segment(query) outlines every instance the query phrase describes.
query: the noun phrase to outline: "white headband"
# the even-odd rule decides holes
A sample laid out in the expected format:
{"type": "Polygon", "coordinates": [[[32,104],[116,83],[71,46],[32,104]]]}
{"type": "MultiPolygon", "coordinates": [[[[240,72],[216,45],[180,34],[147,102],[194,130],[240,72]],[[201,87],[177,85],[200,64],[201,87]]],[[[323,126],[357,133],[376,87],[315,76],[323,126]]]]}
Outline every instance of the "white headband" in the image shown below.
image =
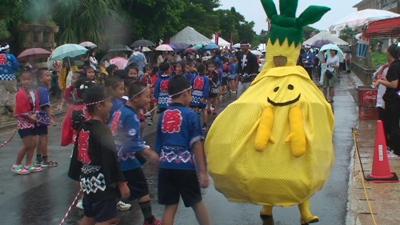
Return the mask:
{"type": "Polygon", "coordinates": [[[0,48],[0,51],[6,50],[10,48],[10,46],[8,45],[5,46],[0,48]]]}

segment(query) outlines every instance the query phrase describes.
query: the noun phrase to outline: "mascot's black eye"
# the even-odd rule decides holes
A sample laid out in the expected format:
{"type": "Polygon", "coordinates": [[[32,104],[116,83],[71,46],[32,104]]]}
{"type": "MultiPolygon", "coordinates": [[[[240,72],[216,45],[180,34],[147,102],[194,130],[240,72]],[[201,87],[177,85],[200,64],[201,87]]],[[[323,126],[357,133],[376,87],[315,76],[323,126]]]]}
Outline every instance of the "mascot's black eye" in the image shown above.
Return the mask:
{"type": "Polygon", "coordinates": [[[279,89],[279,87],[276,87],[274,90],[274,92],[277,92],[279,89]]]}
{"type": "Polygon", "coordinates": [[[293,90],[294,88],[294,86],[290,84],[289,83],[288,88],[289,90],[293,90]]]}

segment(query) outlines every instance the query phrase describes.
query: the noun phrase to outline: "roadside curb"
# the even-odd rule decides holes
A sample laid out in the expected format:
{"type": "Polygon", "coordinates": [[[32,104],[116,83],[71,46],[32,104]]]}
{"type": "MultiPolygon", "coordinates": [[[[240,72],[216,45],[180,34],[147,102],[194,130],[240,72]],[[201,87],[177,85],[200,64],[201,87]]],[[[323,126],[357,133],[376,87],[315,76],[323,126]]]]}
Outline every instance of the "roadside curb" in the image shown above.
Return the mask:
{"type": "MultiPolygon", "coordinates": [[[[357,176],[356,171],[358,170],[353,170],[355,163],[355,145],[353,142],[353,146],[350,152],[350,163],[348,168],[350,172],[349,173],[348,182],[347,201],[347,205],[346,207],[347,211],[345,221],[345,225],[361,225],[360,219],[356,216],[355,209],[357,202],[353,197],[353,188],[357,181],[356,176],[357,176]]],[[[359,86],[363,86],[365,85],[353,72],[349,74],[344,74],[344,78],[346,85],[356,104],[357,104],[358,100],[357,87],[359,86]]],[[[358,121],[354,128],[354,129],[358,130],[360,125],[360,121],[358,118],[358,121]]]]}

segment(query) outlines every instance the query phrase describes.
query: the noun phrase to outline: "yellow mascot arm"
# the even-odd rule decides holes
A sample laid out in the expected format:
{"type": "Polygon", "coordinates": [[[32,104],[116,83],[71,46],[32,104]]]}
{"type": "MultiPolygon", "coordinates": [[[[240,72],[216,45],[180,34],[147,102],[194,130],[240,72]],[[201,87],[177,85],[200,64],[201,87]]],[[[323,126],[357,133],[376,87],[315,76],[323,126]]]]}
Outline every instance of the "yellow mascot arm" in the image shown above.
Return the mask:
{"type": "Polygon", "coordinates": [[[303,121],[303,118],[301,110],[299,106],[294,106],[296,107],[291,108],[289,113],[290,133],[286,140],[286,142],[291,142],[291,149],[292,153],[295,157],[299,157],[303,155],[305,153],[306,149],[306,138],[303,121]]]}
{"type": "Polygon", "coordinates": [[[265,150],[269,141],[273,143],[275,142],[273,137],[272,134],[272,129],[274,117],[272,107],[265,107],[262,113],[256,135],[255,142],[255,148],[257,151],[261,151],[265,150]]]}

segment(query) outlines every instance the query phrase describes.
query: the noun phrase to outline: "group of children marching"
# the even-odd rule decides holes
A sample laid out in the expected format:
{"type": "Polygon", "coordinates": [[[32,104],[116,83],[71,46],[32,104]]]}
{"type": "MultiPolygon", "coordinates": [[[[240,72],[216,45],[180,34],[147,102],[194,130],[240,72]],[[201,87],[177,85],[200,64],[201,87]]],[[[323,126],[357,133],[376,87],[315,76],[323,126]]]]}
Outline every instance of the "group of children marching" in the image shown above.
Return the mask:
{"type": "MultiPolygon", "coordinates": [[[[203,201],[200,189],[207,187],[209,183],[203,146],[203,131],[207,129],[208,115],[213,104],[215,114],[223,89],[222,81],[225,76],[228,81],[229,74],[223,76],[223,65],[220,70],[214,61],[206,64],[199,63],[196,67],[193,62],[172,66],[165,62],[157,68],[150,65],[146,66],[144,72],[140,74],[136,67],[129,67],[125,70],[114,70],[106,80],[104,86],[96,84],[94,80],[76,73],[71,79],[71,85],[65,90],[64,101],[70,104],[62,125],[61,146],[74,145],[68,176],[79,182],[84,195],[82,202],[85,216],[80,224],[113,224],[117,215],[117,205],[120,199],[138,200],[144,219],[144,225],[159,225],[161,221],[153,216],[148,186],[142,167],[147,161],[159,164],[158,185],[158,201],[165,206],[162,225],[173,224],[179,201],[182,197],[185,207],[192,207],[200,224],[210,224],[207,210],[203,201]],[[160,115],[157,125],[157,137],[154,151],[143,139],[144,121],[148,118],[148,126],[153,123],[154,110],[157,105],[160,115]],[[202,110],[205,119],[202,124],[198,114],[202,110]]],[[[35,76],[40,86],[34,89],[35,75],[29,71],[24,71],[19,75],[21,87],[17,94],[15,114],[18,119],[18,131],[23,141],[23,146],[18,153],[16,163],[11,169],[21,175],[41,171],[43,166],[38,166],[32,163],[37,140],[39,140],[38,158],[40,164],[57,165],[47,158],[47,126],[56,123],[51,112],[48,91],[51,81],[51,76],[49,70],[39,70],[35,76]],[[26,164],[21,163],[26,155],[26,164]]]]}

